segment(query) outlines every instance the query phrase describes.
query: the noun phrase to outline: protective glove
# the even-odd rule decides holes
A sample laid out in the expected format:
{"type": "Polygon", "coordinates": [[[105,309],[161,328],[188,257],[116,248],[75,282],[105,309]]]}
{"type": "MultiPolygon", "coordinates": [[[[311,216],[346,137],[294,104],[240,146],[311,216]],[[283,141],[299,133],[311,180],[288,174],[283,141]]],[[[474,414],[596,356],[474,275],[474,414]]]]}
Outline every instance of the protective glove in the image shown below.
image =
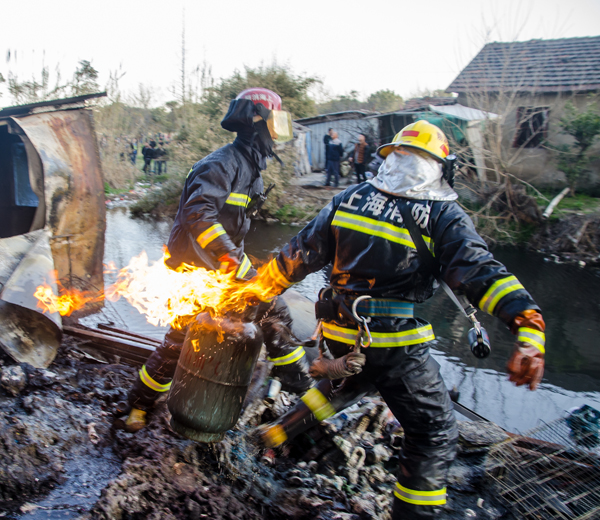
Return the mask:
{"type": "Polygon", "coordinates": [[[240,262],[238,258],[234,256],[231,256],[229,252],[224,254],[218,259],[219,263],[219,271],[225,273],[229,273],[238,269],[240,262]]]}
{"type": "Polygon", "coordinates": [[[520,328],[531,328],[543,332],[545,331],[545,323],[541,314],[537,310],[529,309],[522,312],[514,318],[510,328],[511,332],[515,335],[517,335],[520,328]]]}
{"type": "Polygon", "coordinates": [[[544,370],[544,354],[537,348],[526,343],[518,341],[515,345],[515,349],[508,363],[507,368],[509,375],[509,380],[513,382],[518,386],[526,384],[532,391],[536,389],[542,378],[544,370]]]}
{"type": "Polygon", "coordinates": [[[311,364],[309,375],[315,379],[326,379],[333,380],[342,379],[360,373],[366,362],[366,357],[363,353],[350,352],[344,356],[334,359],[328,359],[320,356],[311,364]]]}

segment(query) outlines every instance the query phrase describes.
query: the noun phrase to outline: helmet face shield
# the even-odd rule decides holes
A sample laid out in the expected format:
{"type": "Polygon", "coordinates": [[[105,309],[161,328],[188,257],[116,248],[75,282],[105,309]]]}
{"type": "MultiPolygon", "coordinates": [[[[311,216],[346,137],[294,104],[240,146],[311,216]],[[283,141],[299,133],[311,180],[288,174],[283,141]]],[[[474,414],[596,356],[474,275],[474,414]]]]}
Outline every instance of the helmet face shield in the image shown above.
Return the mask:
{"type": "Polygon", "coordinates": [[[292,122],[290,113],[286,111],[276,110],[271,110],[267,120],[267,125],[270,134],[274,142],[279,143],[283,143],[292,140],[293,136],[292,122]]]}

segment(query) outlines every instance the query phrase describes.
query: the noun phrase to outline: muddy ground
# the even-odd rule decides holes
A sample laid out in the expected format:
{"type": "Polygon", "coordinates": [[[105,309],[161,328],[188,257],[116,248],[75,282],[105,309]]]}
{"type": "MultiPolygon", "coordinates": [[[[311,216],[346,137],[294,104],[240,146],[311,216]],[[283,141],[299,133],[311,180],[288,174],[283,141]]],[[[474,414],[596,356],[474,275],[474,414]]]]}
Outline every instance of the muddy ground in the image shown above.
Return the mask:
{"type": "MultiPolygon", "coordinates": [[[[116,403],[123,400],[138,368],[107,362],[71,338],[66,338],[54,363],[45,371],[2,358],[0,400],[0,517],[8,519],[148,519],[153,520],[186,519],[389,519],[389,505],[402,437],[401,428],[378,398],[369,398],[276,451],[262,451],[253,439],[254,425],[282,414],[296,398],[283,392],[273,407],[265,409],[259,391],[242,416],[244,421],[220,443],[205,445],[188,440],[170,430],[167,405],[160,404],[147,429],[132,435],[114,427],[116,403]]],[[[494,497],[495,493],[483,469],[488,445],[505,437],[498,427],[466,422],[461,423],[460,451],[450,475],[448,503],[440,513],[440,518],[514,519],[494,497]]]]}
{"type": "Polygon", "coordinates": [[[560,219],[551,223],[545,223],[534,236],[530,245],[539,251],[557,261],[576,262],[583,266],[600,268],[600,214],[575,214],[560,219]]]}

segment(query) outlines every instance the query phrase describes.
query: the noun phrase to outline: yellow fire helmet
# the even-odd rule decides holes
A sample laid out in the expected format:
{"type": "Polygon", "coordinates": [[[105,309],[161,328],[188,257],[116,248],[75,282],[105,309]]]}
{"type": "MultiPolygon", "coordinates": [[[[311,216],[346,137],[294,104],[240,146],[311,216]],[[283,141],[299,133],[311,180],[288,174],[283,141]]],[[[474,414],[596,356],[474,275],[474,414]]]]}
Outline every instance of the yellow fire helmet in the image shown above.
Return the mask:
{"type": "Polygon", "coordinates": [[[381,145],[376,152],[385,158],[395,149],[401,146],[419,149],[426,152],[443,163],[449,154],[448,140],[442,131],[436,126],[426,121],[422,120],[411,124],[402,129],[394,138],[392,143],[381,145]]]}

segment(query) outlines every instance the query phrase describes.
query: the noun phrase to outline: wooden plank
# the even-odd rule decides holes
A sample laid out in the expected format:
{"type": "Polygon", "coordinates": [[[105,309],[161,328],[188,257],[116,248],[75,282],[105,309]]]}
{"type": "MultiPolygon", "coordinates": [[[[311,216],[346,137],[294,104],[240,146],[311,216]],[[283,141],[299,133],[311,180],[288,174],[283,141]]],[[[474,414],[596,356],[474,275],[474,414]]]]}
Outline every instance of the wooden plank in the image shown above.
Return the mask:
{"type": "Polygon", "coordinates": [[[64,326],[63,331],[67,334],[80,339],[86,340],[97,347],[101,351],[126,358],[128,357],[136,361],[145,360],[155,349],[155,347],[141,343],[133,339],[128,339],[115,337],[100,331],[89,330],[85,328],[70,326],[64,326]]]}
{"type": "Polygon", "coordinates": [[[120,329],[109,324],[100,323],[96,326],[101,330],[110,331],[121,335],[128,336],[141,340],[145,343],[160,345],[162,344],[162,341],[140,334],[129,331],[124,329],[120,329]]]}

